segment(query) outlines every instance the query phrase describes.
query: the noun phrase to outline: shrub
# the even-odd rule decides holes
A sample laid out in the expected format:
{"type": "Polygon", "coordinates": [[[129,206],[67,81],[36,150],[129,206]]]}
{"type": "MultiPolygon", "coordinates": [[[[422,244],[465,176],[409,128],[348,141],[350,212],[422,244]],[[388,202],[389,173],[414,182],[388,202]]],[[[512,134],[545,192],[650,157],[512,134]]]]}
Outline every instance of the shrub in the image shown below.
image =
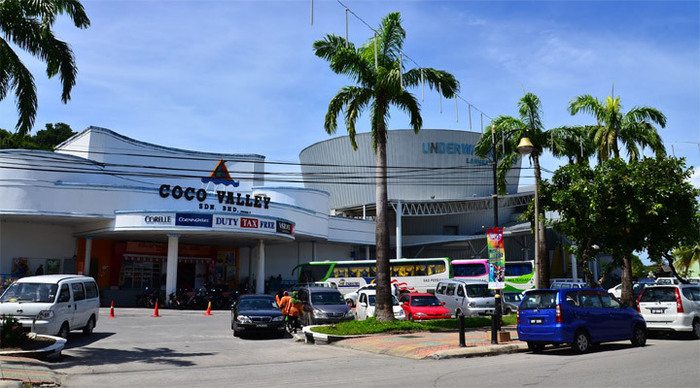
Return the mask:
{"type": "Polygon", "coordinates": [[[3,315],[0,321],[0,347],[5,348],[19,347],[27,338],[22,326],[17,319],[10,315],[3,315]]]}

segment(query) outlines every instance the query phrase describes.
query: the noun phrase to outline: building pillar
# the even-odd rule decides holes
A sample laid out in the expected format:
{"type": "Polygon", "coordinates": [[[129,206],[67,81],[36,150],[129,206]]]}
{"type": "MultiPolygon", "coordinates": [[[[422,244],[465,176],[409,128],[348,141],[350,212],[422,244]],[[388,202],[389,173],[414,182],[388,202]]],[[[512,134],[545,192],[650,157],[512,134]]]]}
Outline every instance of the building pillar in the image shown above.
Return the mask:
{"type": "Polygon", "coordinates": [[[396,259],[402,259],[402,203],[398,199],[396,207],[396,259]]]}
{"type": "Polygon", "coordinates": [[[259,240],[258,251],[257,271],[256,284],[256,294],[264,294],[265,272],[265,246],[263,240],[259,240]]]}
{"type": "Polygon", "coordinates": [[[365,259],[368,260],[370,259],[370,247],[371,246],[367,245],[365,247],[365,259]]]}
{"type": "Polygon", "coordinates": [[[91,260],[92,243],[92,239],[93,238],[89,237],[85,239],[85,254],[84,263],[83,274],[86,276],[90,276],[91,260]]]}
{"type": "Polygon", "coordinates": [[[593,274],[595,282],[597,283],[599,278],[598,264],[598,260],[597,257],[592,260],[593,266],[593,274]]]}
{"type": "Polygon", "coordinates": [[[168,296],[172,293],[176,292],[177,288],[177,273],[178,257],[179,235],[168,235],[168,243],[166,271],[166,300],[169,300],[168,296]]]}

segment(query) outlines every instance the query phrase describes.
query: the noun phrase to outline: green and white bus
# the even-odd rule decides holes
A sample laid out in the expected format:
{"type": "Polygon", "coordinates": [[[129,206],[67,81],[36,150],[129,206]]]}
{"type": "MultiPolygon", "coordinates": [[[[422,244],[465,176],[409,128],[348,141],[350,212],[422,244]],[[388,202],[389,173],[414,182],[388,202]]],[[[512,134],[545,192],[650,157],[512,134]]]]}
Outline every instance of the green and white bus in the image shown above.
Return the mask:
{"type": "Polygon", "coordinates": [[[534,288],[535,284],[535,269],[533,260],[529,260],[527,261],[506,261],[505,270],[505,285],[504,292],[522,292],[534,288]]]}
{"type": "MultiPolygon", "coordinates": [[[[353,261],[323,261],[304,263],[294,268],[293,273],[299,269],[298,283],[328,282],[334,283],[342,294],[352,293],[361,287],[375,282],[376,272],[376,260],[355,260],[353,261]]],[[[420,258],[418,259],[400,259],[390,260],[391,283],[396,285],[401,292],[424,292],[433,291],[439,281],[450,278],[450,258],[420,258]]]]}

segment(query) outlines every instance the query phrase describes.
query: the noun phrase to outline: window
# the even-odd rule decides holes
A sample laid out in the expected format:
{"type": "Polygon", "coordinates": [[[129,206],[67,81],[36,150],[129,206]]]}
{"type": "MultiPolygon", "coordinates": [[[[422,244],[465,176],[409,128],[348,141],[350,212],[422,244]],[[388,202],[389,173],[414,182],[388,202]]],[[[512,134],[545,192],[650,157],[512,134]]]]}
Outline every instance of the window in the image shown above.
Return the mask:
{"type": "Polygon", "coordinates": [[[311,300],[313,305],[344,305],[345,302],[341,293],[339,292],[315,292],[311,294],[311,300]]]}
{"type": "Polygon", "coordinates": [[[300,283],[311,283],[317,281],[321,281],[325,280],[326,274],[330,268],[330,264],[321,264],[317,265],[306,265],[302,266],[300,274],[300,283]]]}
{"type": "Polygon", "coordinates": [[[696,301],[700,301],[700,287],[685,287],[687,288],[682,288],[682,292],[685,297],[690,300],[696,301]]]}
{"type": "Polygon", "coordinates": [[[60,303],[65,303],[70,302],[70,293],[69,288],[67,284],[63,284],[61,287],[57,302],[60,303]]]}
{"type": "Polygon", "coordinates": [[[533,273],[533,266],[532,262],[528,262],[512,263],[506,261],[505,270],[505,276],[520,276],[529,274],[533,273]]]}
{"type": "Polygon", "coordinates": [[[606,308],[620,308],[620,303],[609,294],[600,295],[600,297],[602,302],[602,306],[606,308]]]}
{"type": "Polygon", "coordinates": [[[592,293],[580,292],[579,295],[579,300],[581,307],[588,308],[601,308],[602,304],[599,297],[596,293],[592,293]]]}
{"type": "Polygon", "coordinates": [[[543,309],[554,309],[556,304],[556,298],[557,292],[553,291],[531,291],[526,293],[521,304],[519,308],[520,310],[543,309]]]}
{"type": "Polygon", "coordinates": [[[446,291],[446,295],[454,295],[455,289],[455,285],[453,284],[449,284],[447,287],[446,291]]]}
{"type": "Polygon", "coordinates": [[[470,285],[465,285],[467,296],[474,298],[475,297],[481,298],[484,297],[491,297],[495,296],[495,290],[490,290],[486,284],[474,284],[470,285]]]}
{"type": "Polygon", "coordinates": [[[447,286],[444,284],[440,283],[439,285],[438,283],[438,288],[436,289],[436,293],[439,294],[445,294],[446,288],[447,286]]]}
{"type": "Polygon", "coordinates": [[[95,283],[93,282],[86,282],[85,284],[84,282],[86,298],[89,299],[97,298],[99,296],[97,287],[95,283]]]}
{"type": "Polygon", "coordinates": [[[85,293],[84,288],[82,283],[73,283],[72,282],[71,287],[73,291],[74,301],[78,301],[86,299],[85,298],[85,293]]]}
{"type": "Polygon", "coordinates": [[[412,306],[439,306],[442,304],[441,303],[436,297],[432,296],[416,296],[412,298],[411,303],[412,306]]]}
{"type": "Polygon", "coordinates": [[[568,304],[575,307],[579,307],[580,305],[578,299],[578,293],[573,292],[567,294],[565,299],[568,304]]]}
{"type": "Polygon", "coordinates": [[[486,275],[488,272],[487,265],[484,263],[474,263],[472,264],[453,264],[453,275],[456,277],[473,277],[486,275]]]}
{"type": "Polygon", "coordinates": [[[458,288],[457,286],[457,295],[463,297],[465,296],[464,288],[463,286],[459,286],[458,288]]]}
{"type": "Polygon", "coordinates": [[[408,302],[410,297],[409,296],[408,294],[404,294],[402,295],[401,295],[399,299],[401,303],[405,302],[408,302]]]}
{"type": "Polygon", "coordinates": [[[675,287],[654,287],[645,289],[639,302],[676,302],[675,287]]]}
{"type": "Polygon", "coordinates": [[[45,303],[52,303],[56,296],[56,292],[58,288],[56,284],[38,283],[18,283],[16,282],[9,286],[0,300],[0,302],[45,303]]]}
{"type": "Polygon", "coordinates": [[[359,302],[361,303],[365,303],[367,302],[366,297],[366,293],[365,295],[364,293],[360,295],[360,299],[359,302]]]}

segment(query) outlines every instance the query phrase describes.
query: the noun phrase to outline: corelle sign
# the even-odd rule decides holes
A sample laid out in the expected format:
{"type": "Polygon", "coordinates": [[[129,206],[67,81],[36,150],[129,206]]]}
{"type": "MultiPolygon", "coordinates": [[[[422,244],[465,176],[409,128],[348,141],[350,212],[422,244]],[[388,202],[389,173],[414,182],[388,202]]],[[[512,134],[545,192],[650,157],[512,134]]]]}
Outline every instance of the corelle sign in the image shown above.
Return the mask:
{"type": "Polygon", "coordinates": [[[146,215],[143,219],[144,223],[149,224],[165,224],[169,225],[172,224],[172,219],[173,219],[171,215],[146,215]]]}

